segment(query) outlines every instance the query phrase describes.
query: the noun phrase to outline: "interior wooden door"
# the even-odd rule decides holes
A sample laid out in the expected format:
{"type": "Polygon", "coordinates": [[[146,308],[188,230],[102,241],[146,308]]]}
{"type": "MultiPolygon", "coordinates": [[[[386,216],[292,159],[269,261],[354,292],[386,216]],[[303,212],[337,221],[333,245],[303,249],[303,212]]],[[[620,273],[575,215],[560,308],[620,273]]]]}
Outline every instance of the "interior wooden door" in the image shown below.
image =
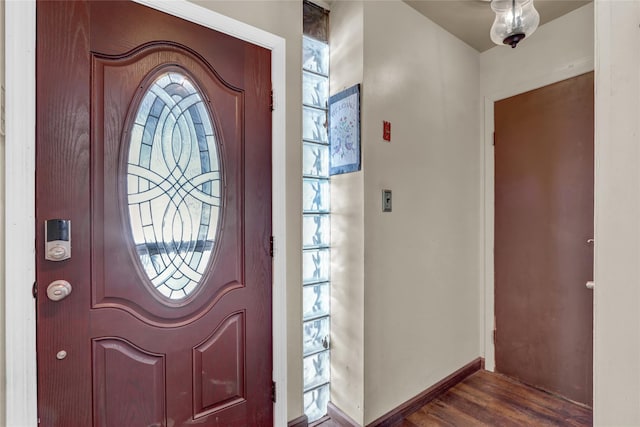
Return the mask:
{"type": "Polygon", "coordinates": [[[593,278],[593,238],[594,132],[594,98],[593,73],[589,73],[503,100],[495,102],[495,308],[496,322],[495,345],[497,371],[588,405],[592,405],[593,292],[584,285],[593,278]]]}
{"type": "Polygon", "coordinates": [[[270,51],[135,3],[119,1],[39,2],[37,6],[37,147],[36,208],[38,399],[40,426],[178,426],[187,425],[264,426],[273,425],[271,311],[271,164],[270,51]],[[60,261],[45,260],[45,221],[56,218],[71,220],[71,258],[60,261]],[[68,280],[73,290],[66,298],[54,302],[46,293],[54,280],[68,280]]]}

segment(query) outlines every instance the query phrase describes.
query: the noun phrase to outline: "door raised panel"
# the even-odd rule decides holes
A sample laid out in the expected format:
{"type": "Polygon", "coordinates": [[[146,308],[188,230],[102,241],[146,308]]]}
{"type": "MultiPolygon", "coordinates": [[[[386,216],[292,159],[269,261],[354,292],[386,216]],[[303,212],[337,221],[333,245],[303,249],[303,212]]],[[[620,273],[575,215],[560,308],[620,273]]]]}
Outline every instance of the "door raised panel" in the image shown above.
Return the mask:
{"type": "Polygon", "coordinates": [[[147,352],[122,339],[116,338],[93,339],[93,357],[94,413],[97,417],[93,425],[103,427],[142,426],[166,426],[165,393],[165,359],[164,355],[147,352]]]}
{"type": "Polygon", "coordinates": [[[203,415],[207,415],[232,405],[243,401],[245,397],[245,312],[241,312],[229,315],[207,339],[193,349],[194,414],[198,417],[203,415]]]}

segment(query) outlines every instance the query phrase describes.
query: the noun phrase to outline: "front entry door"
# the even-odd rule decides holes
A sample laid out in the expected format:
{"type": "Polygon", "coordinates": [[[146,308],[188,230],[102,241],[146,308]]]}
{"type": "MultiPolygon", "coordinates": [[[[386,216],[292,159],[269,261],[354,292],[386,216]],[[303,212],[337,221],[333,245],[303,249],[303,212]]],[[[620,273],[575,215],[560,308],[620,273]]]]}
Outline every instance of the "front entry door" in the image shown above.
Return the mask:
{"type": "Polygon", "coordinates": [[[116,1],[41,2],[37,3],[37,123],[36,210],[38,399],[40,426],[181,426],[185,425],[272,426],[271,253],[271,166],[270,51],[135,3],[116,1]],[[63,239],[70,235],[70,258],[53,241],[50,252],[44,240],[63,239]]]}
{"type": "Polygon", "coordinates": [[[496,322],[495,345],[497,371],[588,405],[592,404],[593,292],[584,285],[593,279],[594,96],[592,72],[509,98],[495,103],[495,308],[496,322]]]}

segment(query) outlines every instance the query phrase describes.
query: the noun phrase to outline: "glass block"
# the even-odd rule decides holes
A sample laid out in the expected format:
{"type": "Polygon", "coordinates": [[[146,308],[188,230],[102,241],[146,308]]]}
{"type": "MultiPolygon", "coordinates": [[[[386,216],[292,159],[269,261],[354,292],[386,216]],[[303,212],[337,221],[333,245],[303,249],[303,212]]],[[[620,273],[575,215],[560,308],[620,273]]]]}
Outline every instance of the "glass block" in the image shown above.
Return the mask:
{"type": "Polygon", "coordinates": [[[303,181],[303,213],[328,213],[330,206],[329,181],[325,180],[309,178],[305,178],[303,181]]]}
{"type": "Polygon", "coordinates": [[[330,327],[329,317],[325,317],[307,321],[303,323],[303,353],[306,355],[324,350],[326,350],[322,342],[329,339],[330,327]]]}
{"type": "Polygon", "coordinates": [[[315,4],[308,1],[303,1],[303,34],[311,36],[319,40],[326,42],[328,41],[329,25],[329,12],[323,8],[315,4]]]}
{"type": "Polygon", "coordinates": [[[304,358],[303,365],[304,389],[308,390],[323,384],[329,382],[330,378],[330,363],[329,350],[304,358]]]}
{"type": "Polygon", "coordinates": [[[329,246],[330,242],[330,217],[326,214],[306,214],[303,218],[303,247],[306,248],[322,247],[329,246]]]}
{"type": "Polygon", "coordinates": [[[325,110],[320,110],[308,107],[303,107],[303,139],[320,143],[328,144],[327,118],[325,110]]]}
{"type": "Polygon", "coordinates": [[[308,72],[303,72],[303,104],[304,104],[320,108],[327,108],[329,93],[329,81],[327,77],[321,76],[308,72]]]}
{"type": "Polygon", "coordinates": [[[126,172],[128,213],[132,236],[140,262],[152,285],[159,294],[171,300],[183,299],[190,295],[200,283],[214,249],[221,204],[221,180],[213,122],[203,96],[190,78],[184,74],[172,71],[160,74],[143,95],[136,108],[131,127],[126,172]]]}
{"type": "Polygon", "coordinates": [[[303,250],[303,282],[306,284],[328,281],[330,273],[330,256],[329,249],[320,249],[316,250],[303,250]]]}
{"type": "Polygon", "coordinates": [[[308,37],[303,37],[303,69],[315,72],[327,76],[329,69],[329,48],[328,44],[308,37]]]}
{"type": "Polygon", "coordinates": [[[307,319],[315,317],[329,315],[330,309],[330,284],[325,282],[320,284],[308,285],[303,287],[303,319],[307,319]]]}
{"type": "Polygon", "coordinates": [[[304,142],[303,147],[303,175],[308,176],[313,176],[325,178],[329,178],[329,147],[326,145],[322,145],[304,142]]]}
{"type": "Polygon", "coordinates": [[[323,417],[327,412],[327,406],[330,396],[330,390],[329,383],[323,386],[304,393],[304,410],[309,422],[313,422],[323,417]]]}

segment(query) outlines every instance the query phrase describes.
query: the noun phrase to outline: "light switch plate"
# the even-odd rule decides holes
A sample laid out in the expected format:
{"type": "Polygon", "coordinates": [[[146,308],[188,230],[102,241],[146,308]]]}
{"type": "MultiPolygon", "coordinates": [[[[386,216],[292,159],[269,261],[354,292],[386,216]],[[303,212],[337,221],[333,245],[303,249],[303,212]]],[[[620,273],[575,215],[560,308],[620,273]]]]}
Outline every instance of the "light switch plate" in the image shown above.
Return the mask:
{"type": "Polygon", "coordinates": [[[385,212],[391,212],[392,210],[392,191],[390,190],[382,190],[382,211],[385,212]]]}

